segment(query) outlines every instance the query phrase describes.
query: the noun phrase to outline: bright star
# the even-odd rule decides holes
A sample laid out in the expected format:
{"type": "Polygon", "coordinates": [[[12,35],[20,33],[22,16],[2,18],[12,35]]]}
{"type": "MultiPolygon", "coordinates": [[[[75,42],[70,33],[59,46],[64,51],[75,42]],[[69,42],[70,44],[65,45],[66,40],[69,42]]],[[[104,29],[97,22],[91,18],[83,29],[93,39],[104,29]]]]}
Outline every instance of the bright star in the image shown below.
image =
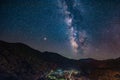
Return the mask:
{"type": "Polygon", "coordinates": [[[47,39],[45,36],[44,38],[45,42],[47,39]]]}

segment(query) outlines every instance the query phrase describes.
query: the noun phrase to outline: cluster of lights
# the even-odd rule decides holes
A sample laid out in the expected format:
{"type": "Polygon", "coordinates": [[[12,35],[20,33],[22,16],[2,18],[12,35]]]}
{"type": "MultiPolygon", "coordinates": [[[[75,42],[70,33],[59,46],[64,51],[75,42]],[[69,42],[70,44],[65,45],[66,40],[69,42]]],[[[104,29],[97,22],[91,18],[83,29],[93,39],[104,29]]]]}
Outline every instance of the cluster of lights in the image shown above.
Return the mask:
{"type": "Polygon", "coordinates": [[[50,72],[46,77],[51,80],[75,80],[73,74],[76,75],[80,73],[79,71],[75,70],[71,69],[73,70],[66,70],[58,69],[54,71],[52,69],[50,72]]]}

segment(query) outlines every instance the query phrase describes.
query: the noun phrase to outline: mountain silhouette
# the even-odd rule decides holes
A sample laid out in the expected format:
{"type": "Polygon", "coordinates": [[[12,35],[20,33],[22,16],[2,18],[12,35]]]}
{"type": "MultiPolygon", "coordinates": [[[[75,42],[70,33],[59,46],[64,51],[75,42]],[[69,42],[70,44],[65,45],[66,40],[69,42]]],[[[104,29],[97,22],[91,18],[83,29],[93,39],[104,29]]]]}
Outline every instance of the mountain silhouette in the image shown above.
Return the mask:
{"type": "MultiPolygon", "coordinates": [[[[101,75],[98,73],[110,73],[110,74],[115,72],[116,71],[120,72],[120,58],[115,59],[103,60],[97,60],[89,58],[87,59],[73,60],[75,59],[69,59],[60,55],[56,53],[48,52],[41,52],[37,50],[33,49],[30,47],[22,43],[10,43],[2,41],[0,41],[0,80],[38,80],[40,76],[44,76],[51,70],[58,69],[56,68],[67,69],[76,69],[80,71],[81,71],[81,75],[88,76],[92,79],[90,80],[97,80],[98,75],[101,75]],[[107,72],[104,72],[105,71],[107,72]]],[[[120,73],[118,74],[117,75],[118,78],[120,73]]],[[[106,79],[104,80],[108,80],[110,79],[106,79]]],[[[117,80],[116,78],[115,80],[117,80]]]]}

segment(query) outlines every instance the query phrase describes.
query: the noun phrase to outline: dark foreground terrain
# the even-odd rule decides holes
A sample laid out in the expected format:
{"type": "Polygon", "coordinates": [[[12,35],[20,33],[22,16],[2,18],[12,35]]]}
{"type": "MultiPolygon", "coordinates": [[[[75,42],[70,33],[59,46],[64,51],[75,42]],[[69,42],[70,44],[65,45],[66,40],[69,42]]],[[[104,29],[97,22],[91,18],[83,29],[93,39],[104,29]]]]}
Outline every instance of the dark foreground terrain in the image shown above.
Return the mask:
{"type": "Polygon", "coordinates": [[[104,60],[100,61],[92,59],[85,59],[77,60],[69,59],[55,53],[45,52],[40,52],[31,48],[28,46],[21,43],[9,43],[1,41],[0,42],[0,80],[120,80],[120,58],[114,59],[104,60]]]}

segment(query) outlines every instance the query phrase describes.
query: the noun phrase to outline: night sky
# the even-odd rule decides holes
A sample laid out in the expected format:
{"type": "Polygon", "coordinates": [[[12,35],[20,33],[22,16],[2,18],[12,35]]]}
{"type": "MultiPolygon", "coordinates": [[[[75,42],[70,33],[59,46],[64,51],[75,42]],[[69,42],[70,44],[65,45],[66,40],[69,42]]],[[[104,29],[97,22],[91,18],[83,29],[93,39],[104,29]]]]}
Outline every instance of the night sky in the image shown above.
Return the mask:
{"type": "Polygon", "coordinates": [[[33,48],[43,52],[44,51],[55,52],[60,54],[69,58],[80,59],[85,58],[106,59],[115,58],[120,57],[120,0],[0,0],[0,40],[3,40],[9,42],[20,42],[28,45],[33,48]]]}

